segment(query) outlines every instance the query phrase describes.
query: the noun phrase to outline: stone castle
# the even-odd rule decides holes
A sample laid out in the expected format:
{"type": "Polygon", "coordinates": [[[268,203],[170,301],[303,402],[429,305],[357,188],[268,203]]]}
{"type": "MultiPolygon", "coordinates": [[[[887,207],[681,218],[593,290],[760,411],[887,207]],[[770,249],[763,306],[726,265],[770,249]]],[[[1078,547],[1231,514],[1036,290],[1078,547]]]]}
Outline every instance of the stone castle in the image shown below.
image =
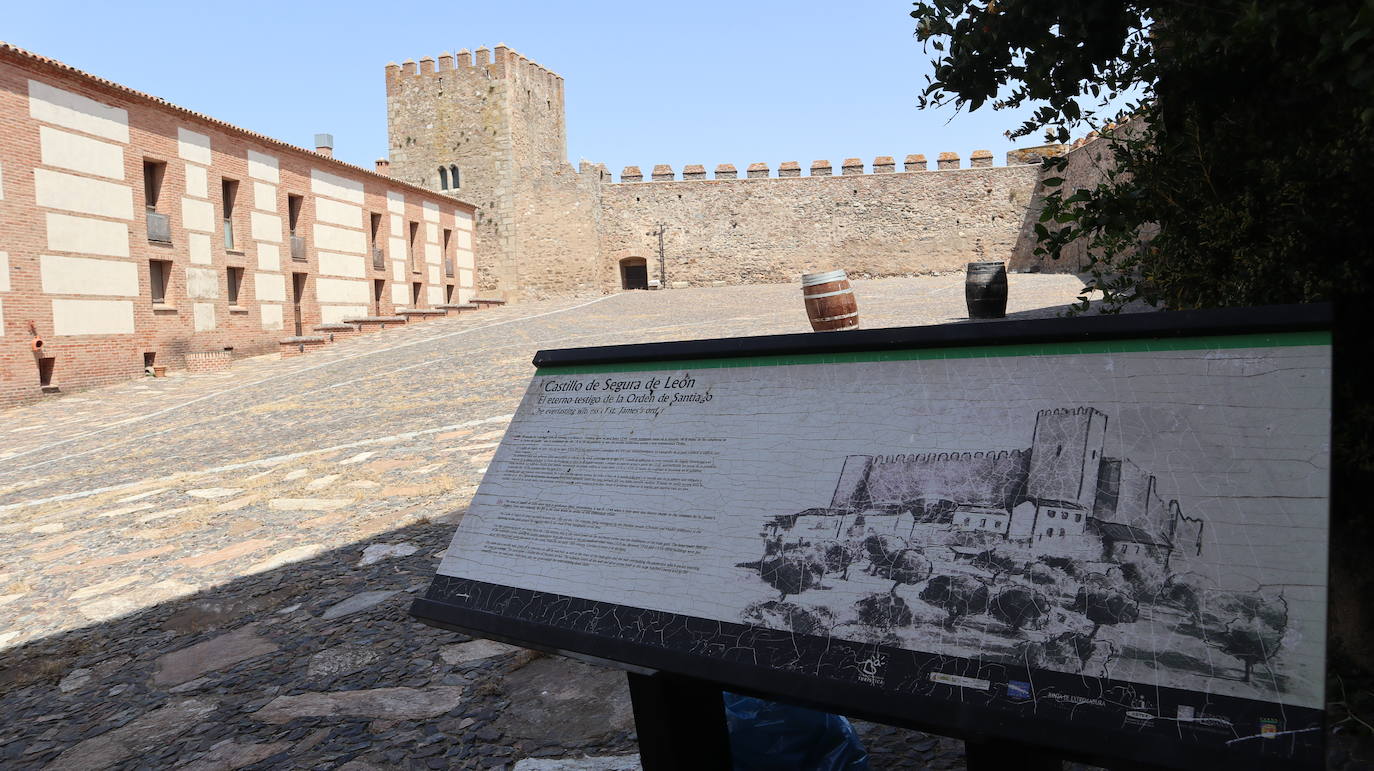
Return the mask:
{"type": "Polygon", "coordinates": [[[610,291],[656,284],[671,287],[792,281],[810,270],[844,268],[853,276],[876,277],[956,271],[972,260],[1028,260],[1041,169],[1031,161],[1063,149],[1056,145],[1008,153],[1007,166],[994,166],[990,151],[974,151],[966,169],[954,153],[941,153],[933,170],[923,155],[907,155],[899,167],[892,157],[877,157],[867,171],[861,158],[845,159],[837,172],[828,160],[811,162],[807,177],[795,160],[779,164],[775,178],[766,163],[751,164],[743,176],[730,164],[717,165],[710,180],[703,165],[688,165],[680,176],[668,165],[655,166],[647,180],[638,167],[626,166],[617,182],[604,165],[582,161],[576,169],[567,160],[563,78],[504,45],[386,66],[386,84],[391,177],[477,205],[478,291],[513,298],[610,291]]]}

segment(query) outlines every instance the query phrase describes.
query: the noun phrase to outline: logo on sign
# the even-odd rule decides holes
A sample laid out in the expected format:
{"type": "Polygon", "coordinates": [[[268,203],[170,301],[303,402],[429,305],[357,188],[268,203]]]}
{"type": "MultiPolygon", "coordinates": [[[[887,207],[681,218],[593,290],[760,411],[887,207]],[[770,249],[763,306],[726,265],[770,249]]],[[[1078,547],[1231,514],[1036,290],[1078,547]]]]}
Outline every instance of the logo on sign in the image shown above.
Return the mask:
{"type": "Polygon", "coordinates": [[[1272,718],[1260,719],[1259,726],[1261,738],[1270,739],[1276,738],[1279,731],[1280,721],[1272,718]]]}
{"type": "Polygon", "coordinates": [[[1029,682],[1011,680],[1007,684],[1007,697],[1017,700],[1027,700],[1031,698],[1031,686],[1029,682]]]}
{"type": "Polygon", "coordinates": [[[1192,722],[1195,718],[1196,715],[1194,706],[1189,705],[1179,705],[1177,708],[1177,720],[1183,722],[1192,722]]]}
{"type": "Polygon", "coordinates": [[[886,664],[886,655],[875,651],[868,659],[861,661],[858,665],[859,670],[858,681],[872,685],[881,685],[885,682],[881,673],[886,664]]]}

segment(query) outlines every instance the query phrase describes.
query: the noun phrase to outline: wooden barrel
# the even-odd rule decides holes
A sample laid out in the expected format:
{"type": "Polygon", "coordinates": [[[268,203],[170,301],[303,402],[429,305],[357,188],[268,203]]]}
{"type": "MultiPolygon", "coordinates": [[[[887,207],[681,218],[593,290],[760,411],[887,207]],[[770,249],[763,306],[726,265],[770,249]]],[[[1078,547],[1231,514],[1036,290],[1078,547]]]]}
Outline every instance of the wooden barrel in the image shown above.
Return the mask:
{"type": "Polygon", "coordinates": [[[1008,292],[1007,274],[1004,262],[972,262],[967,265],[965,292],[969,319],[988,319],[1005,317],[1008,292]]]}
{"type": "Polygon", "coordinates": [[[802,275],[803,299],[813,331],[835,331],[858,328],[859,323],[857,303],[844,270],[826,271],[802,275]]]}

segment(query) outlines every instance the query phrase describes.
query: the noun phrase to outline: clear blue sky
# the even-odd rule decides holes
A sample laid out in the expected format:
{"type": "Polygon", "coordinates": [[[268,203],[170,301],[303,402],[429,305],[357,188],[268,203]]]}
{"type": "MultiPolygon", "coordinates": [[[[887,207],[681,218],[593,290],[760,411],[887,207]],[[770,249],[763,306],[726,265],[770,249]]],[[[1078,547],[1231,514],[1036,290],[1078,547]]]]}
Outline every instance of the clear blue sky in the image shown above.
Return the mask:
{"type": "Polygon", "coordinates": [[[845,2],[702,1],[694,3],[627,2],[291,2],[10,3],[5,12],[0,39],[229,122],[299,145],[310,146],[317,131],[335,134],[337,157],[366,167],[386,153],[384,64],[502,42],[565,78],[570,161],[584,158],[605,163],[617,174],[623,165],[701,164],[767,162],[774,172],[781,161],[841,160],[923,152],[932,162],[938,152],[955,150],[965,162],[973,149],[992,149],[1000,166],[1006,149],[1040,143],[1038,135],[1013,144],[1002,135],[1023,116],[986,108],[970,114],[916,109],[930,57],[915,39],[906,0],[849,0],[845,2]]]}

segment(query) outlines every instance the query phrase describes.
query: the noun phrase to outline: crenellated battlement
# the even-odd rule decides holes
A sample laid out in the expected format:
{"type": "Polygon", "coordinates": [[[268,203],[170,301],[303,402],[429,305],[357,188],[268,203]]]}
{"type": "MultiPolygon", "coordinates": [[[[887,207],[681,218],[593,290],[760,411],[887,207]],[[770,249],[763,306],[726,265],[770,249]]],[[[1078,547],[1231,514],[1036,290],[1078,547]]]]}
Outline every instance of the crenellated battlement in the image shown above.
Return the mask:
{"type": "Polygon", "coordinates": [[[393,62],[386,65],[386,78],[389,90],[407,79],[443,77],[446,73],[469,74],[481,74],[494,79],[518,79],[528,82],[544,81],[551,91],[561,95],[563,79],[560,75],[542,66],[505,45],[501,43],[492,49],[482,46],[472,51],[465,48],[458,51],[456,55],[446,52],[434,57],[424,56],[418,62],[408,59],[398,65],[393,62]]]}
{"type": "MultiPolygon", "coordinates": [[[[976,150],[970,155],[968,167],[962,166],[958,153],[944,152],[938,154],[936,169],[930,169],[925,154],[906,154],[900,172],[893,156],[877,156],[868,167],[860,157],[845,158],[840,164],[840,176],[958,170],[994,167],[994,156],[989,150],[976,150]]],[[[809,165],[810,175],[803,175],[803,167],[798,161],[785,161],[778,166],[775,177],[768,163],[761,162],[749,164],[746,168],[744,179],[767,179],[809,177],[830,177],[835,175],[831,160],[813,160],[809,165]]],[[[685,166],[680,178],[670,164],[655,164],[647,181],[655,182],[707,180],[706,167],[698,163],[685,166]]],[[[619,183],[641,183],[647,182],[640,166],[625,166],[620,174],[619,183]]],[[[734,164],[723,163],[716,166],[712,180],[736,180],[742,178],[734,164]]],[[[1007,154],[1007,166],[1038,162],[1038,158],[1028,160],[1014,151],[1007,154]]]]}

